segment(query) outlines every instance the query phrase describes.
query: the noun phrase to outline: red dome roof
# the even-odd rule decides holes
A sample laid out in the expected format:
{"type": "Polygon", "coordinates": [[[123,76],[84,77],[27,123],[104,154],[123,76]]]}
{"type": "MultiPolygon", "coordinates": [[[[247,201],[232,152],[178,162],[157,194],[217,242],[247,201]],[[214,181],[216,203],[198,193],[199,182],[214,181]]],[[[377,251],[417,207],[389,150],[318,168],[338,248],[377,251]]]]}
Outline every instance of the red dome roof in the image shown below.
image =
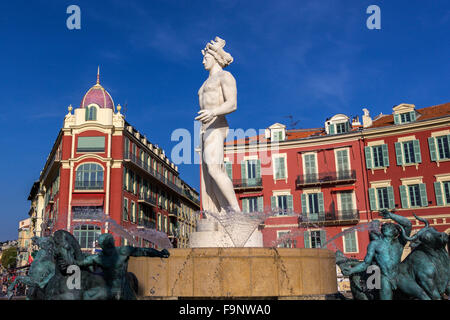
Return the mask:
{"type": "Polygon", "coordinates": [[[99,80],[99,73],[97,76],[97,82],[94,86],[90,88],[84,96],[81,102],[81,108],[85,108],[91,104],[97,104],[101,108],[109,108],[114,110],[114,103],[112,98],[110,94],[100,85],[99,80]]]}

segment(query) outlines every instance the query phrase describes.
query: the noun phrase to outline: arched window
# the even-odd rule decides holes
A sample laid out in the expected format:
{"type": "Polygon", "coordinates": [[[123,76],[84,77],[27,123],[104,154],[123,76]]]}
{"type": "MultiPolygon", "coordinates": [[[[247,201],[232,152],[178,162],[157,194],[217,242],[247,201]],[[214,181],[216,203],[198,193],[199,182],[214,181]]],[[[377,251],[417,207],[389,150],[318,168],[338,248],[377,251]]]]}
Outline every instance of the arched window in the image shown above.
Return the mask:
{"type": "Polygon", "coordinates": [[[93,163],[87,163],[81,165],[77,168],[76,173],[75,189],[84,190],[103,189],[103,183],[104,177],[103,168],[99,164],[93,163]]]}
{"type": "Polygon", "coordinates": [[[93,121],[97,120],[97,108],[94,106],[88,106],[86,109],[85,119],[86,121],[95,120],[93,121]]]}
{"type": "Polygon", "coordinates": [[[81,225],[75,227],[73,232],[74,236],[78,241],[82,249],[87,249],[94,248],[96,242],[101,233],[101,228],[95,225],[81,225]]]}

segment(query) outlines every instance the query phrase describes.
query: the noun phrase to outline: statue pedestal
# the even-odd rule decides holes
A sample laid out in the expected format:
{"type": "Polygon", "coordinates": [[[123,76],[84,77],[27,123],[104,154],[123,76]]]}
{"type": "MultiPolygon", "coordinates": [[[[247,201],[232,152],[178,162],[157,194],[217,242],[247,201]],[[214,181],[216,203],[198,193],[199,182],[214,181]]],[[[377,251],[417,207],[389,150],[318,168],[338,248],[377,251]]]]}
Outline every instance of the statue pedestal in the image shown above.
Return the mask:
{"type": "MultiPolygon", "coordinates": [[[[222,247],[220,248],[229,247],[235,247],[235,245],[228,234],[220,224],[214,219],[208,218],[206,219],[200,219],[197,224],[197,230],[190,235],[190,240],[189,244],[190,248],[201,248],[222,247]]],[[[263,239],[261,231],[260,232],[257,228],[251,235],[248,240],[243,247],[263,247],[263,239]]]]}

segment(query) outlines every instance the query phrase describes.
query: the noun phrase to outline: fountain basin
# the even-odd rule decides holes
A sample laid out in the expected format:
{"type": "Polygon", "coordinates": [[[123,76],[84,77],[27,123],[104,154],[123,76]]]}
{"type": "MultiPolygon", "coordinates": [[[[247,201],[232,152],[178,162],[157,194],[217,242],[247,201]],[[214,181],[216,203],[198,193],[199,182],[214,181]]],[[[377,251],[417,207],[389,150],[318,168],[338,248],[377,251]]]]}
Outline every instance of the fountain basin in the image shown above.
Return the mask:
{"type": "Polygon", "coordinates": [[[182,249],[169,249],[171,256],[167,259],[139,257],[130,258],[128,270],[136,275],[139,281],[139,288],[138,295],[145,299],[204,298],[283,298],[292,299],[310,296],[323,297],[328,294],[333,294],[337,293],[335,258],[334,252],[324,249],[282,248],[190,248],[182,249]]]}

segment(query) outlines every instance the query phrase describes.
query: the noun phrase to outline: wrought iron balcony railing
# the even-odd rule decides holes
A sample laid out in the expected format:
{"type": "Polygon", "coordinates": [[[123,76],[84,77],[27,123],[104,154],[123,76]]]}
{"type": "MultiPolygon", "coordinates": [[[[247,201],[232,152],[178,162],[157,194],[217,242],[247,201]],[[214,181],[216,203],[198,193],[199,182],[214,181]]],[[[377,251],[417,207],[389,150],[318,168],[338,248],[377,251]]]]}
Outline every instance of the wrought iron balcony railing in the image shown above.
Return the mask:
{"type": "Polygon", "coordinates": [[[103,189],[103,186],[104,182],[102,181],[75,181],[75,189],[78,190],[99,190],[103,189]]]}
{"type": "Polygon", "coordinates": [[[313,185],[334,184],[343,183],[347,183],[356,181],[356,170],[345,170],[347,171],[327,172],[323,172],[311,174],[298,175],[296,182],[297,187],[301,187],[313,185]]]}
{"type": "Polygon", "coordinates": [[[353,210],[345,210],[333,212],[316,213],[312,213],[302,214],[299,218],[299,224],[334,224],[349,223],[353,223],[359,221],[359,211],[355,209],[353,210]]]}
{"type": "Polygon", "coordinates": [[[186,191],[182,189],[182,188],[171,181],[158,172],[156,171],[146,163],[142,161],[135,155],[131,153],[125,153],[124,155],[124,159],[128,159],[129,160],[133,163],[158,180],[169,187],[176,192],[182,195],[187,197],[196,203],[199,204],[199,200],[194,198],[194,197],[188,195],[186,191]]]}
{"type": "Polygon", "coordinates": [[[252,178],[248,179],[233,179],[233,185],[235,189],[257,188],[261,188],[262,186],[262,178],[252,178]]]}
{"type": "Polygon", "coordinates": [[[157,203],[156,198],[153,198],[148,196],[144,193],[140,193],[140,196],[138,201],[141,202],[147,203],[147,204],[155,206],[155,207],[158,206],[157,203]]]}

